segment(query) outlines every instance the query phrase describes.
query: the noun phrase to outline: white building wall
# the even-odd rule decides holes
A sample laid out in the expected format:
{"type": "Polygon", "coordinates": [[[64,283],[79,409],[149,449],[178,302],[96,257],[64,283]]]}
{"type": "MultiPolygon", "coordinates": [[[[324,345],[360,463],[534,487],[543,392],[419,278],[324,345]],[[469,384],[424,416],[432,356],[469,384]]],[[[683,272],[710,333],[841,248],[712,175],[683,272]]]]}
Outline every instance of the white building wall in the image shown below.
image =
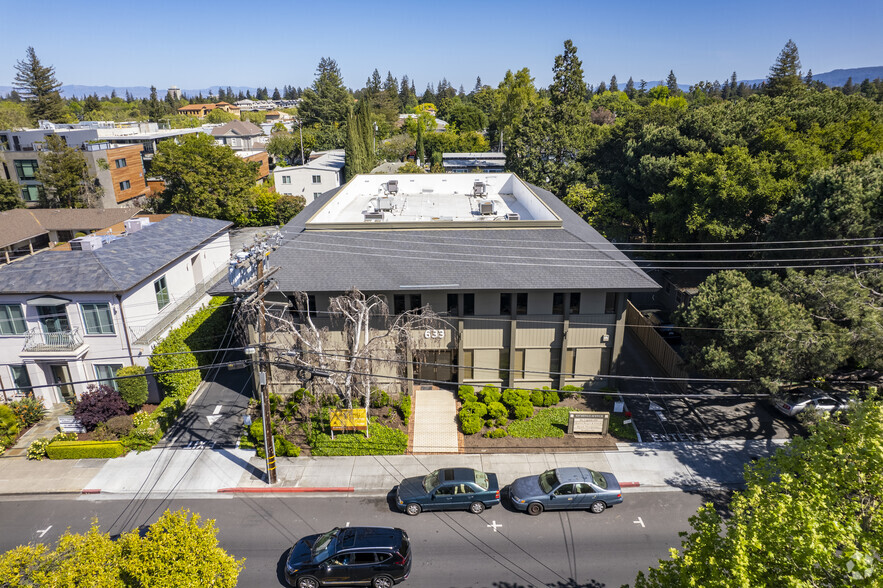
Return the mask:
{"type": "Polygon", "coordinates": [[[341,185],[341,173],[337,171],[290,167],[288,168],[277,168],[274,172],[274,182],[277,193],[301,196],[305,198],[307,204],[311,203],[318,196],[341,185]],[[319,176],[320,182],[314,184],[312,176],[319,176]],[[290,183],[285,183],[285,177],[290,179],[290,183]]]}

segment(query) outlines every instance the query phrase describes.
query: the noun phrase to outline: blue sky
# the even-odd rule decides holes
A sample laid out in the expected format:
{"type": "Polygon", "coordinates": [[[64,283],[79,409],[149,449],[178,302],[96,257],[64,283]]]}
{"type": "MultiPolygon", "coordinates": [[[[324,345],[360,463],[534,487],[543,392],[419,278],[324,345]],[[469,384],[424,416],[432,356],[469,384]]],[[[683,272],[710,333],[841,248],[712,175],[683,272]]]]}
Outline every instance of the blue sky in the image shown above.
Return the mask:
{"type": "Polygon", "coordinates": [[[727,78],[735,69],[740,79],[763,78],[789,37],[797,43],[804,68],[818,73],[840,68],[883,65],[883,3],[879,0],[831,0],[717,2],[710,0],[603,2],[581,0],[398,2],[368,1],[258,2],[218,0],[211,1],[51,0],[0,0],[0,85],[12,84],[15,61],[23,58],[27,47],[32,45],[43,63],[55,66],[57,78],[65,84],[199,88],[211,85],[256,86],[310,85],[319,59],[328,55],[338,62],[347,86],[360,88],[374,69],[414,79],[419,93],[445,76],[453,85],[472,89],[477,75],[495,87],[507,69],[529,68],[539,87],[549,85],[553,61],[569,37],[577,47],[588,82],[595,84],[616,74],[619,82],[663,79],[672,68],[681,84],[727,78]]]}

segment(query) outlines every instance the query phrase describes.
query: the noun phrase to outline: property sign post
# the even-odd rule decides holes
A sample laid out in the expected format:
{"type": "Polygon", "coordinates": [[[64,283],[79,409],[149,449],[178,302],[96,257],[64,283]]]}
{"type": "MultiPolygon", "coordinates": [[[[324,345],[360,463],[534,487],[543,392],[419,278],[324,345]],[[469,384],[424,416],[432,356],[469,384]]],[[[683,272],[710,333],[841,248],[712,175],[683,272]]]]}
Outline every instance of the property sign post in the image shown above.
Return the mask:
{"type": "Polygon", "coordinates": [[[363,408],[361,409],[332,409],[330,412],[330,419],[331,437],[334,438],[335,431],[344,432],[348,430],[354,430],[365,431],[367,436],[367,410],[363,408]]]}
{"type": "Polygon", "coordinates": [[[607,433],[609,422],[609,413],[605,412],[573,411],[569,413],[568,434],[598,434],[603,435],[607,433]]]}

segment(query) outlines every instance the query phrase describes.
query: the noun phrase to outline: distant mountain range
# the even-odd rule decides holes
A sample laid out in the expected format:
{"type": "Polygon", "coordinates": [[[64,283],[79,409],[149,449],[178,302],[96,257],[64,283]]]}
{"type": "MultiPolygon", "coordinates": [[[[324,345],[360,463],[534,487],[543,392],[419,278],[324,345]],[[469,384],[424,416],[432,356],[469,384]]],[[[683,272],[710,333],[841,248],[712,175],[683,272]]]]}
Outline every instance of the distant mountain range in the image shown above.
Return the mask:
{"type": "MultiPolygon", "coordinates": [[[[837,69],[829,72],[819,73],[813,73],[813,79],[820,81],[832,87],[843,86],[850,76],[855,84],[859,84],[865,79],[883,78],[883,66],[837,69]]],[[[148,98],[150,94],[150,87],[145,86],[125,87],[73,85],[63,85],[62,94],[66,97],[97,94],[99,97],[108,96],[115,90],[118,96],[124,98],[127,91],[135,98],[148,98]]],[[[226,91],[227,86],[212,86],[207,88],[195,89],[182,89],[183,94],[190,97],[200,95],[207,96],[211,94],[217,95],[219,88],[223,87],[226,91]]],[[[232,86],[232,90],[237,93],[250,91],[254,96],[258,89],[254,87],[232,86]]],[[[765,79],[742,80],[738,80],[750,85],[761,84],[765,79]]],[[[0,86],[0,95],[7,95],[13,88],[9,86],[0,86]]],[[[666,83],[663,81],[648,81],[646,87],[650,88],[666,83]]],[[[167,88],[157,88],[158,97],[164,98],[167,92],[167,88]]],[[[679,84],[680,88],[685,91],[689,90],[690,84],[679,84]]],[[[624,88],[625,82],[620,82],[620,89],[624,88]]],[[[724,79],[719,79],[722,84],[724,79]]]]}

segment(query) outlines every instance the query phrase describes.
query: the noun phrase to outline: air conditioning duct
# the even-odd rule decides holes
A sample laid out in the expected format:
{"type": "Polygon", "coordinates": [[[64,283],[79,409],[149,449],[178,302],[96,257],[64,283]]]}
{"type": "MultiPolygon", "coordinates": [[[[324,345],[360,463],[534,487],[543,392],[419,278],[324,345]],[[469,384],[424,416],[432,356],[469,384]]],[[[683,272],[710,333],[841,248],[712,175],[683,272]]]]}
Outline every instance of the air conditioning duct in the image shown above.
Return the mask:
{"type": "Polygon", "coordinates": [[[482,215],[495,215],[496,211],[495,202],[491,200],[482,200],[478,202],[479,213],[482,215]]]}
{"type": "Polygon", "coordinates": [[[72,251],[93,251],[101,248],[103,244],[102,237],[95,235],[91,235],[74,239],[69,242],[72,251]]]}

